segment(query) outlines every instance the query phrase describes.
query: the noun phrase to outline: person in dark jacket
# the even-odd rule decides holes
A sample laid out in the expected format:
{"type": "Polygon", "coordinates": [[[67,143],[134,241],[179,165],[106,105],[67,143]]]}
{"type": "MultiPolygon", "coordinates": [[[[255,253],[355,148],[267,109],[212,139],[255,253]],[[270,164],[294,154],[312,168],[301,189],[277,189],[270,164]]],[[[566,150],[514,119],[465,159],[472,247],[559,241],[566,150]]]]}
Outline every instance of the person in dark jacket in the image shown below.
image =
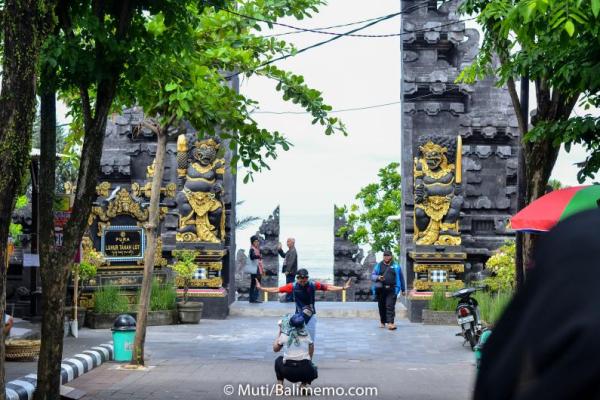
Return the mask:
{"type": "Polygon", "coordinates": [[[533,267],[527,271],[525,283],[519,289],[495,325],[494,330],[482,350],[480,369],[477,376],[473,400],[600,399],[600,341],[598,337],[600,330],[600,276],[599,272],[600,248],[600,210],[592,210],[576,214],[558,223],[550,232],[539,235],[535,243],[533,267]]]}
{"type": "Polygon", "coordinates": [[[250,275],[251,283],[249,293],[249,303],[259,303],[263,302],[259,298],[259,291],[256,286],[257,280],[259,283],[264,272],[262,257],[260,250],[260,241],[258,236],[255,235],[250,238],[251,243],[251,247],[249,250],[249,257],[251,260],[256,262],[257,268],[255,273],[250,275]]]}
{"type": "MultiPolygon", "coordinates": [[[[286,284],[294,282],[296,274],[298,267],[298,262],[297,251],[295,247],[295,238],[288,238],[286,243],[288,248],[287,252],[283,251],[281,243],[278,244],[278,252],[280,256],[284,258],[283,264],[282,271],[285,275],[286,279],[286,284]]],[[[293,302],[293,297],[291,293],[286,294],[286,302],[293,302]]]]}
{"type": "Polygon", "coordinates": [[[391,251],[387,250],[383,252],[383,260],[374,267],[371,278],[374,283],[375,294],[377,298],[380,317],[380,327],[383,328],[387,327],[390,330],[396,330],[396,325],[394,324],[395,314],[395,306],[398,294],[405,295],[405,285],[404,280],[400,266],[394,261],[391,251]]]}
{"type": "Polygon", "coordinates": [[[312,340],[316,341],[316,325],[317,321],[315,303],[315,293],[317,290],[324,291],[341,291],[349,288],[352,280],[348,280],[343,286],[337,286],[326,284],[316,281],[310,281],[308,271],[302,268],[297,271],[295,283],[289,283],[280,287],[264,287],[260,286],[260,282],[257,282],[257,287],[259,290],[271,293],[291,293],[294,299],[296,306],[296,312],[304,315],[307,329],[309,332],[312,340]]]}

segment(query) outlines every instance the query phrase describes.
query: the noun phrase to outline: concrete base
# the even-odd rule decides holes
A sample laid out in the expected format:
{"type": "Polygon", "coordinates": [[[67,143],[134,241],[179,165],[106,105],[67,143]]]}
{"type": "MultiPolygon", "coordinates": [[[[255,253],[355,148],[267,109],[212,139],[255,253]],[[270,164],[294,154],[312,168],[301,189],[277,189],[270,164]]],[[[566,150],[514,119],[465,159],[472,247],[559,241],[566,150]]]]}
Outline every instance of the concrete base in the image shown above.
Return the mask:
{"type": "MultiPolygon", "coordinates": [[[[316,315],[320,318],[361,318],[378,320],[379,316],[377,303],[373,302],[334,302],[318,301],[316,304],[316,315]]],[[[235,316],[258,317],[280,317],[288,313],[292,313],[296,310],[294,303],[281,303],[277,301],[272,301],[260,303],[250,303],[246,301],[235,301],[230,308],[230,315],[235,316]]],[[[396,319],[402,319],[406,318],[407,312],[405,306],[399,302],[396,305],[396,319]]]]}
{"type": "Polygon", "coordinates": [[[226,319],[230,312],[229,302],[227,297],[196,297],[189,300],[198,301],[204,303],[202,315],[202,319],[226,319]]]}
{"type": "Polygon", "coordinates": [[[429,299],[421,299],[409,298],[407,302],[407,309],[408,319],[412,322],[418,322],[418,323],[422,322],[422,312],[427,306],[429,302],[429,299]]]}

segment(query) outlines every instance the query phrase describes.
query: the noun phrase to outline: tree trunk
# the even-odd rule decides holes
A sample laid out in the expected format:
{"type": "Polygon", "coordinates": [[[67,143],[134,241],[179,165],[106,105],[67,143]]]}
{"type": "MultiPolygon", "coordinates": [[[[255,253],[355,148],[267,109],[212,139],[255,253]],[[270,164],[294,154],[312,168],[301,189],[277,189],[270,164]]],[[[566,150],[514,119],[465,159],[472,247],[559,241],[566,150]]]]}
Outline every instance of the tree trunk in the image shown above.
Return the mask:
{"type": "MultiPolygon", "coordinates": [[[[43,4],[35,0],[5,0],[3,8],[3,17],[1,25],[3,45],[2,84],[0,95],[0,261],[7,257],[7,243],[11,219],[16,197],[23,184],[23,179],[29,163],[29,153],[36,98],[36,67],[38,63],[42,36],[39,25],[43,4]]],[[[0,400],[5,399],[5,383],[4,360],[5,354],[4,337],[0,335],[0,400]]],[[[2,267],[0,271],[0,313],[4,314],[6,303],[6,268],[2,267]]]]}
{"type": "Polygon", "coordinates": [[[64,293],[66,289],[66,270],[59,260],[59,254],[55,247],[53,202],[55,195],[56,146],[56,99],[54,88],[44,89],[44,86],[52,86],[53,72],[47,70],[42,73],[41,114],[41,125],[40,134],[41,138],[39,216],[39,238],[40,270],[42,286],[42,341],[38,365],[38,381],[44,382],[36,388],[36,396],[43,394],[48,399],[60,399],[56,395],[60,390],[60,368],[63,345],[64,293]]]}
{"type": "MultiPolygon", "coordinates": [[[[53,250],[46,255],[40,254],[43,297],[42,306],[44,311],[42,325],[43,338],[38,365],[38,374],[37,387],[34,400],[60,400],[60,362],[62,357],[63,337],[63,321],[67,274],[87,226],[87,221],[95,196],[95,191],[102,152],[107,116],[115,95],[116,78],[108,78],[99,84],[96,100],[95,116],[85,121],[85,132],[74,204],[70,218],[63,230],[63,245],[59,251],[53,250]]],[[[40,207],[40,220],[50,221],[53,217],[52,207],[40,207]]],[[[46,239],[46,244],[41,243],[41,248],[54,243],[54,237],[46,239]]]]}
{"type": "Polygon", "coordinates": [[[163,130],[160,126],[156,131],[157,135],[157,146],[155,159],[154,174],[152,181],[148,223],[146,225],[147,247],[144,259],[144,270],[137,319],[136,332],[132,359],[131,363],[140,366],[144,366],[144,349],[148,311],[150,299],[153,273],[155,262],[155,256],[157,236],[160,234],[159,224],[160,206],[160,192],[164,168],[167,139],[167,135],[168,125],[163,130]]]}

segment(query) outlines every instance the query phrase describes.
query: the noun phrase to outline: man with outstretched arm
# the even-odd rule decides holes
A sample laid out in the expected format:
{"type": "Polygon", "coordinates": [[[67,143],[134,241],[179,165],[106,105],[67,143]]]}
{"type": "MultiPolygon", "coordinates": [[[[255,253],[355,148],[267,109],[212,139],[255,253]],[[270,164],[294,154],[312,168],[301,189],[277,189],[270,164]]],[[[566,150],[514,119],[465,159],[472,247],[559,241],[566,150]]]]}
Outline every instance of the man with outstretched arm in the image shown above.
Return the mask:
{"type": "Polygon", "coordinates": [[[296,276],[296,281],[280,287],[264,287],[260,286],[260,282],[256,282],[256,289],[271,293],[291,293],[296,306],[296,313],[303,313],[306,323],[306,327],[310,334],[314,343],[316,336],[316,324],[315,293],[317,290],[326,291],[341,291],[350,287],[352,280],[348,280],[343,286],[337,286],[325,284],[315,281],[310,281],[308,271],[303,268],[297,271],[296,276]]]}

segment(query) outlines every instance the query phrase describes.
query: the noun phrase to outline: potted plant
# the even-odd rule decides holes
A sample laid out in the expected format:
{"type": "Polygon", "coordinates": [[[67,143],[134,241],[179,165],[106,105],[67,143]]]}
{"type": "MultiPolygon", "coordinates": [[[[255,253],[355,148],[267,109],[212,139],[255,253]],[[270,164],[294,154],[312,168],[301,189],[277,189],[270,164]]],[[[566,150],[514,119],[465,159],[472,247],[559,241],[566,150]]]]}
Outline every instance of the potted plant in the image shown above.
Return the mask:
{"type": "Polygon", "coordinates": [[[85,318],[85,308],[78,308],[80,301],[81,292],[79,290],[80,284],[82,292],[86,283],[97,274],[97,268],[105,262],[105,259],[103,255],[94,249],[90,249],[84,253],[80,263],[74,263],[71,270],[73,275],[74,294],[73,295],[73,308],[67,310],[71,318],[70,325],[71,332],[76,338],[78,335],[78,327],[83,325],[85,318]]]}
{"type": "Polygon", "coordinates": [[[181,323],[199,323],[202,313],[204,303],[200,302],[188,301],[188,290],[194,275],[198,268],[196,263],[197,251],[193,250],[176,250],[172,252],[176,259],[176,263],[171,266],[172,270],[176,272],[178,280],[183,286],[184,290],[182,302],[177,302],[177,307],[179,318],[181,323]]]}

